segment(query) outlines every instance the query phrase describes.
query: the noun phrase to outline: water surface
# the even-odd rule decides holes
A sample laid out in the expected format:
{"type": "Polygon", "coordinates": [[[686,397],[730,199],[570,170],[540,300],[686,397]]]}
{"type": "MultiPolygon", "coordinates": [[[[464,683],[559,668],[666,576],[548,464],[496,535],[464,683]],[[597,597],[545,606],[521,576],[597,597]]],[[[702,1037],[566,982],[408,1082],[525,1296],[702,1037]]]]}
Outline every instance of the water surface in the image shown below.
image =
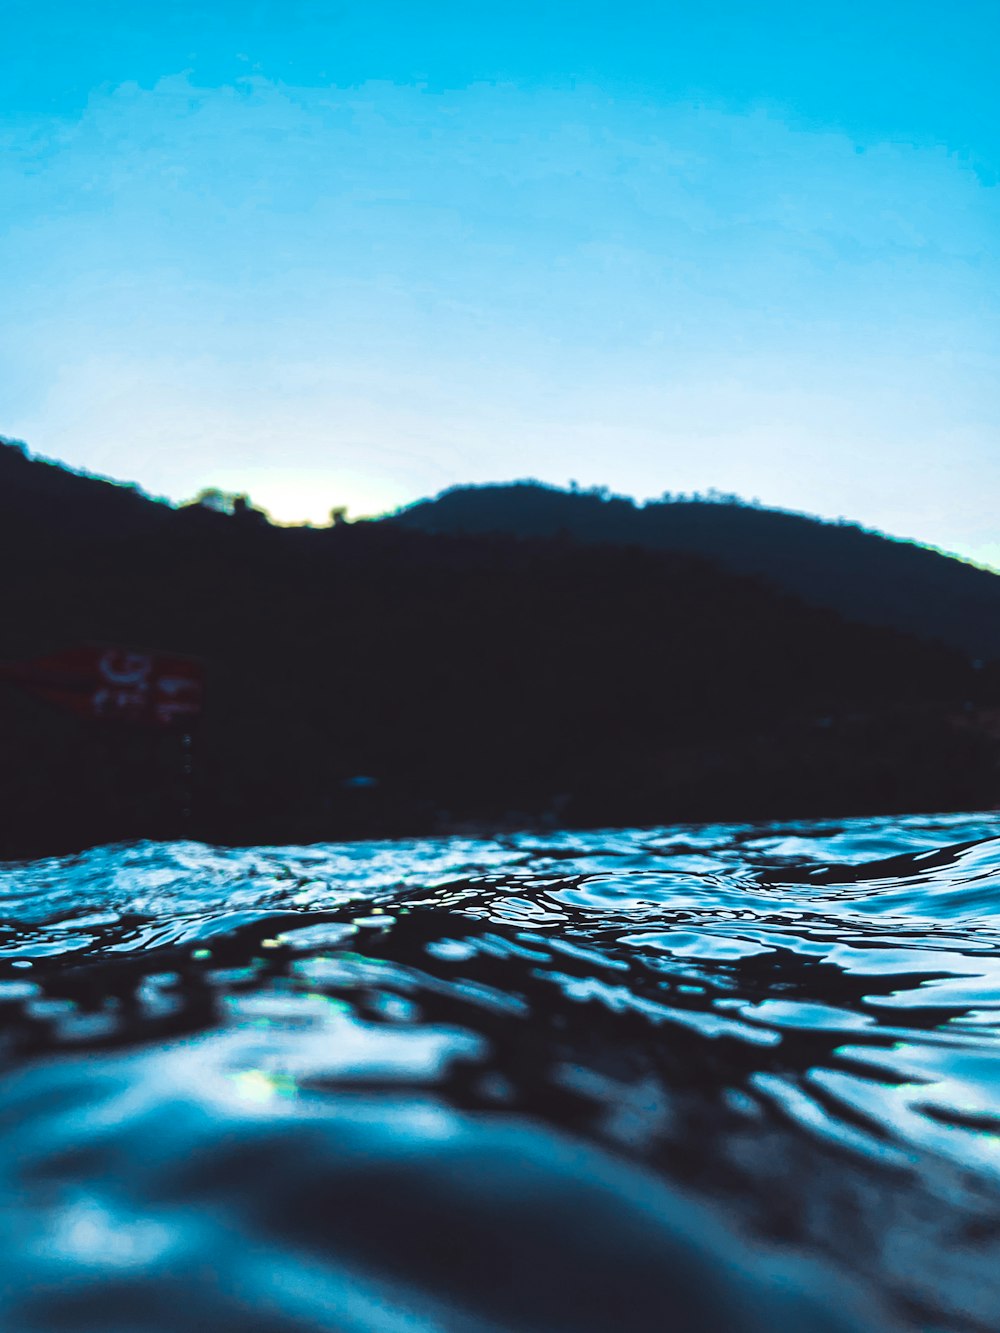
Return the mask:
{"type": "Polygon", "coordinates": [[[1000,1316],[1000,827],[986,815],[757,826],[714,826],[229,850],[188,843],[109,846],[74,857],[0,866],[0,1024],[6,1068],[1,1093],[5,1330],[299,1330],[890,1329],[997,1330],[1000,1316]]]}

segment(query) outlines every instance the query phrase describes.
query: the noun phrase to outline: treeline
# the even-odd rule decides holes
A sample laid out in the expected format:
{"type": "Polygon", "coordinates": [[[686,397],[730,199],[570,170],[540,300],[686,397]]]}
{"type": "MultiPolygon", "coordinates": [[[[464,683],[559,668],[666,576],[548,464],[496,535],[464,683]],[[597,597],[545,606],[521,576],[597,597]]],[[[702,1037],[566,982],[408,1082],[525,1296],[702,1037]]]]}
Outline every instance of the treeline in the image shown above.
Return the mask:
{"type": "MultiPolygon", "coordinates": [[[[999,696],[993,670],[977,670],[959,653],[840,618],[692,556],[553,538],[427,534],[392,523],[344,523],[325,529],[279,529],[250,514],[156,506],[148,524],[119,523],[115,506],[135,498],[109,487],[99,536],[88,519],[72,534],[41,522],[25,533],[16,561],[8,553],[0,625],[0,657],[22,659],[88,639],[195,654],[207,662],[207,706],[193,741],[193,773],[185,775],[180,737],[119,730],[67,716],[8,687],[0,688],[0,856],[33,855],[117,839],[189,835],[216,841],[259,843],[521,826],[618,824],[981,807],[998,798],[997,743],[980,723],[999,696]]],[[[5,487],[0,503],[6,520],[19,498],[5,487]]]]}

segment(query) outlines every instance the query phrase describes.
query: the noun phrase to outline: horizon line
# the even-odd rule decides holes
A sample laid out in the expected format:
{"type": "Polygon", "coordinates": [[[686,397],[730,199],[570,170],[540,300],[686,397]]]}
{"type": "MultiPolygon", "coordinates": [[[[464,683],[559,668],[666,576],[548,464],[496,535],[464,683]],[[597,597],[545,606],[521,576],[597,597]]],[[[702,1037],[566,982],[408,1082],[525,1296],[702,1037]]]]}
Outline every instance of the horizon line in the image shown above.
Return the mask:
{"type": "MultiPolygon", "coordinates": [[[[622,501],[638,511],[654,505],[679,504],[702,504],[723,507],[744,508],[799,518],[828,527],[851,527],[865,534],[898,544],[909,545],[999,577],[1000,568],[922,540],[890,533],[844,516],[829,518],[807,511],[766,503],[755,497],[749,499],[711,487],[704,492],[673,492],[666,490],[658,496],[644,499],[613,491],[606,485],[581,486],[573,481],[563,485],[530,476],[482,482],[456,482],[431,495],[423,496],[384,511],[347,518],[347,522],[377,522],[390,520],[423,504],[431,504],[457,491],[498,489],[526,486],[567,495],[589,496],[605,502],[622,501]]],[[[198,495],[188,500],[174,500],[148,491],[141,482],[113,477],[37,453],[24,440],[0,434],[0,444],[18,450],[28,460],[57,468],[63,472],[136,492],[150,502],[176,510],[198,503],[198,495]]],[[[317,524],[307,520],[277,520],[264,506],[253,505],[274,528],[323,530],[335,524],[317,524]]],[[[206,485],[198,494],[214,491],[222,495],[252,499],[248,493],[206,485]]]]}

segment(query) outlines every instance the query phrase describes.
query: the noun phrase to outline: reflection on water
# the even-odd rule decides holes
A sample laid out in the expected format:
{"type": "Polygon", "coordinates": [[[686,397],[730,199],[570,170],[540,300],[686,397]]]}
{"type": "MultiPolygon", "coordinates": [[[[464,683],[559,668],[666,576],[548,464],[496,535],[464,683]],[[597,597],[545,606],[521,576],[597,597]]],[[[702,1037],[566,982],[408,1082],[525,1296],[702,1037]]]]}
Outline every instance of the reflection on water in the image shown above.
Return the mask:
{"type": "Polygon", "coordinates": [[[156,1330],[848,1329],[996,1330],[1000,1320],[1000,845],[991,817],[947,817],[767,827],[730,826],[226,851],[188,843],[98,849],[77,857],[0,867],[0,1014],[7,1069],[1,1095],[5,1329],[156,1330]]]}

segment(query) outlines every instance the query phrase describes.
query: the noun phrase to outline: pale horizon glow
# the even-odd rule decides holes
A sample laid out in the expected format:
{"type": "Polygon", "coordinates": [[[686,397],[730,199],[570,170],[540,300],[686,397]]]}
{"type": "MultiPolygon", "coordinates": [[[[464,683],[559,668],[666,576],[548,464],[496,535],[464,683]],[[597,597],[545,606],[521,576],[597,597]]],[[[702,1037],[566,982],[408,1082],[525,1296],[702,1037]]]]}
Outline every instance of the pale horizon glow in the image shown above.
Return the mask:
{"type": "Polygon", "coordinates": [[[279,521],[324,523],[335,505],[358,515],[385,511],[458,484],[533,478],[647,498],[714,488],[773,506],[851,522],[1000,566],[1000,258],[1000,155],[989,129],[1000,117],[992,60],[1000,18],[977,0],[945,17],[933,5],[819,6],[710,4],[705,15],[647,4],[484,8],[474,16],[444,1],[421,13],[386,0],[355,14],[315,1],[249,7],[182,0],[162,15],[137,4],[16,1],[0,88],[0,184],[6,213],[0,251],[5,317],[0,330],[0,433],[43,455],[180,502],[207,486],[247,492],[279,521]]]}

